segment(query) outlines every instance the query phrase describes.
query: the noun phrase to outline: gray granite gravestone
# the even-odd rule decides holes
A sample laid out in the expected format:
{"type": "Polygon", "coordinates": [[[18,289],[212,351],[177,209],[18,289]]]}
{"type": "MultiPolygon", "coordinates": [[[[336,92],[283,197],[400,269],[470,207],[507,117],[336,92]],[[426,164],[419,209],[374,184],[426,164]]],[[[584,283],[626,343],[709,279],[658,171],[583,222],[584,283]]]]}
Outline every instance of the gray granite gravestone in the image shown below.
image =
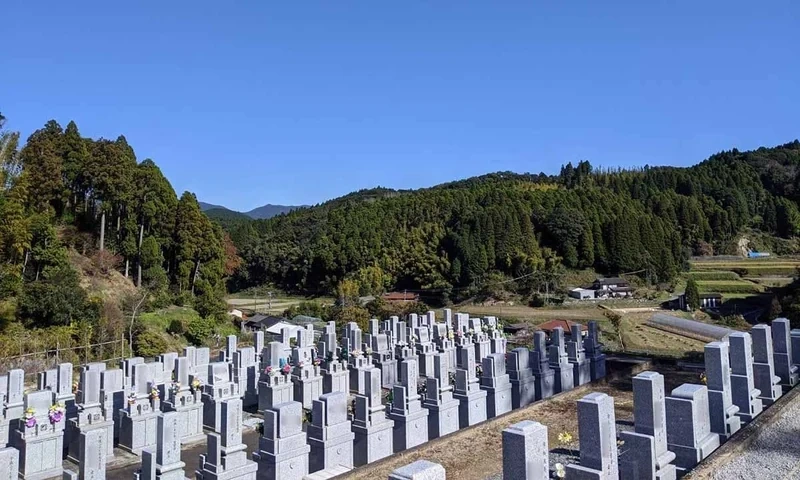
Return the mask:
{"type": "Polygon", "coordinates": [[[259,440],[259,447],[257,452],[253,453],[253,458],[258,464],[258,478],[273,480],[301,480],[310,472],[308,467],[310,447],[307,443],[305,434],[302,429],[302,421],[303,413],[302,404],[292,401],[268,407],[264,412],[263,433],[259,440]]]}
{"type": "Polygon", "coordinates": [[[501,353],[493,353],[488,355],[482,361],[482,375],[480,379],[480,388],[487,392],[487,418],[493,418],[508,412],[512,410],[512,401],[510,377],[506,372],[505,363],[505,354],[501,353]]]}
{"type": "Polygon", "coordinates": [[[238,345],[238,337],[235,335],[228,335],[226,338],[225,348],[219,352],[219,356],[218,361],[232,363],[233,361],[233,354],[237,351],[238,345]]]}
{"type": "Polygon", "coordinates": [[[313,401],[312,422],[307,429],[307,441],[311,448],[309,459],[309,472],[311,473],[336,467],[353,468],[353,441],[355,436],[351,429],[351,423],[347,418],[347,394],[340,392],[328,393],[313,401]]]}
{"type": "MultiPolygon", "coordinates": [[[[79,388],[77,394],[77,406],[78,412],[76,418],[67,420],[67,426],[75,432],[68,446],[68,456],[72,461],[77,461],[79,457],[80,442],[82,441],[82,433],[88,433],[97,429],[104,437],[103,444],[105,448],[104,457],[113,457],[114,435],[114,422],[113,417],[107,417],[111,412],[103,408],[101,393],[101,370],[85,370],[80,372],[79,388]]],[[[97,437],[93,434],[92,439],[97,437]]]]}
{"type": "Polygon", "coordinates": [[[17,479],[19,474],[19,451],[14,448],[8,447],[0,448],[0,478],[4,479],[13,480],[17,479]]]}
{"type": "Polygon", "coordinates": [[[119,439],[121,422],[120,418],[121,412],[126,406],[127,393],[124,384],[124,372],[120,369],[109,369],[100,372],[100,377],[101,389],[100,394],[103,412],[104,417],[113,421],[113,445],[117,443],[119,439]]]}
{"type": "Polygon", "coordinates": [[[579,438],[580,448],[580,465],[567,465],[567,478],[581,480],[585,479],[608,480],[615,480],[619,477],[614,404],[613,398],[603,393],[594,392],[577,401],[578,407],[579,438]]]}
{"type": "Polygon", "coordinates": [[[606,377],[606,357],[602,350],[602,346],[599,341],[599,331],[597,321],[590,321],[588,324],[588,333],[584,340],[584,348],[587,358],[591,363],[591,381],[606,377]]]}
{"type": "Polygon", "coordinates": [[[666,427],[666,418],[664,376],[655,372],[642,372],[633,378],[634,410],[634,431],[622,432],[621,437],[624,443],[619,466],[621,480],[676,480],[676,469],[672,462],[676,455],[668,450],[666,427]]]}
{"type": "Polygon", "coordinates": [[[175,379],[168,390],[167,398],[162,404],[163,412],[174,412],[178,414],[179,434],[182,445],[199,441],[205,438],[203,430],[203,415],[202,390],[199,385],[190,385],[189,359],[185,357],[177,357],[174,361],[173,371],[175,379]]]}
{"type": "Polygon", "coordinates": [[[793,366],[800,368],[800,329],[792,329],[790,332],[791,356],[791,362],[793,366]]]}
{"type": "Polygon", "coordinates": [[[392,403],[387,416],[394,421],[393,440],[393,447],[395,452],[400,452],[429,441],[427,418],[429,414],[427,410],[422,408],[417,388],[418,382],[417,362],[414,357],[403,361],[401,365],[400,383],[393,386],[393,394],[392,403]]]}
{"type": "Polygon", "coordinates": [[[258,411],[263,411],[276,405],[288,402],[294,401],[294,394],[293,385],[291,381],[291,366],[287,366],[283,357],[284,349],[282,342],[269,342],[261,354],[260,374],[258,387],[259,401],[258,411]]]}
{"type": "Polygon", "coordinates": [[[242,441],[242,402],[240,398],[232,398],[221,401],[221,425],[220,434],[208,433],[207,438],[207,453],[199,456],[199,466],[195,473],[197,480],[256,480],[258,465],[247,458],[247,447],[242,441]]]}
{"type": "Polygon", "coordinates": [[[482,320],[478,318],[471,318],[469,321],[470,330],[472,333],[472,340],[474,344],[476,357],[476,362],[482,362],[483,359],[491,353],[491,343],[488,334],[487,335],[488,327],[485,332],[482,320]]]}
{"type": "Polygon", "coordinates": [[[77,457],[79,468],[79,479],[104,479],[106,476],[106,467],[108,451],[113,451],[113,442],[110,446],[107,432],[102,429],[88,430],[80,431],[78,437],[78,453],[77,457]]]}
{"type": "Polygon", "coordinates": [[[480,388],[479,380],[476,375],[475,354],[474,350],[470,348],[461,348],[458,350],[459,356],[459,364],[464,367],[456,369],[456,382],[453,396],[459,401],[459,427],[464,428],[487,420],[487,392],[480,388]]]}
{"type": "Polygon", "coordinates": [[[426,460],[419,460],[395,470],[389,475],[388,480],[445,480],[447,475],[443,466],[426,460]]]}
{"type": "Polygon", "coordinates": [[[574,388],[573,371],[573,367],[569,362],[565,347],[564,333],[562,327],[555,327],[551,333],[551,344],[548,349],[550,366],[554,373],[554,392],[559,393],[570,390],[574,388]]]}
{"type": "Polygon", "coordinates": [[[192,376],[200,381],[204,385],[210,383],[209,374],[213,370],[209,369],[210,359],[210,351],[208,347],[204,347],[200,348],[196,348],[194,352],[194,362],[192,376]]]}
{"type": "Polygon", "coordinates": [[[674,463],[680,473],[690,470],[715,450],[720,444],[720,438],[718,434],[712,433],[710,428],[708,395],[707,388],[702,385],[684,384],[673,390],[671,395],[666,398],[667,432],[668,449],[676,454],[674,463]]]}
{"type": "Polygon", "coordinates": [[[453,397],[453,387],[450,383],[449,374],[447,367],[448,362],[444,354],[438,353],[434,358],[434,375],[426,378],[426,390],[422,405],[429,411],[428,422],[428,431],[430,440],[455,432],[459,429],[459,408],[460,402],[453,397]]]}
{"type": "Polygon", "coordinates": [[[430,377],[434,376],[434,363],[433,359],[436,352],[436,348],[431,335],[430,328],[426,326],[419,326],[414,329],[415,341],[415,348],[418,359],[418,364],[420,368],[420,376],[430,377]]]}
{"type": "Polygon", "coordinates": [[[393,452],[393,432],[394,422],[387,417],[385,408],[382,403],[381,372],[377,368],[361,370],[361,374],[365,376],[364,382],[366,391],[364,395],[355,395],[355,407],[352,420],[352,430],[355,435],[353,447],[353,460],[355,466],[365,465],[390,456],[393,452]]]}
{"type": "Polygon", "coordinates": [[[264,331],[257,331],[253,333],[253,346],[257,356],[257,362],[261,362],[260,356],[263,350],[265,343],[264,331]]]}
{"type": "Polygon", "coordinates": [[[771,327],[761,324],[753,327],[750,332],[752,338],[753,360],[753,375],[755,388],[761,392],[760,398],[764,406],[768,406],[775,402],[783,394],[779,376],[775,375],[772,338],[771,327]]]}
{"type": "Polygon", "coordinates": [[[239,391],[245,408],[258,405],[258,393],[257,389],[258,375],[258,365],[256,359],[256,353],[253,347],[242,347],[233,353],[233,381],[239,385],[239,391]]]}
{"type": "Polygon", "coordinates": [[[510,426],[502,431],[503,480],[546,480],[550,479],[549,464],[549,455],[547,427],[537,422],[526,420],[510,426]]]}
{"type": "Polygon", "coordinates": [[[506,357],[506,369],[510,378],[512,397],[512,408],[515,409],[529,405],[535,401],[536,390],[535,386],[536,380],[530,367],[530,351],[524,347],[519,347],[508,353],[506,357]]]}
{"type": "Polygon", "coordinates": [[[704,351],[709,404],[709,414],[711,431],[720,436],[720,443],[724,442],[733,434],[741,428],[741,419],[737,415],[739,411],[739,407],[733,404],[732,400],[729,355],[729,345],[724,342],[713,342],[706,345],[704,351]]]}
{"type": "Polygon", "coordinates": [[[203,422],[204,428],[208,429],[214,432],[221,433],[222,423],[222,403],[228,400],[240,398],[239,385],[233,381],[230,364],[226,362],[214,362],[206,366],[207,372],[207,383],[202,385],[203,422]]]}
{"type": "Polygon", "coordinates": [[[312,408],[313,401],[321,396],[323,392],[323,379],[320,366],[316,358],[308,333],[304,330],[297,331],[297,341],[295,347],[292,348],[292,363],[293,367],[291,380],[293,384],[294,401],[299,401],[303,404],[304,408],[312,408]]]}
{"type": "Polygon", "coordinates": [[[453,330],[445,323],[441,324],[433,324],[433,337],[438,352],[444,354],[447,365],[448,372],[454,373],[457,367],[456,348],[454,341],[455,336],[453,330]]]}
{"type": "Polygon", "coordinates": [[[120,426],[119,445],[122,449],[134,454],[140,454],[143,449],[149,449],[155,446],[156,440],[157,418],[160,411],[160,397],[156,394],[157,390],[152,382],[151,369],[145,364],[135,364],[133,367],[132,390],[127,399],[126,405],[120,412],[120,426]]]}
{"type": "Polygon", "coordinates": [[[329,322],[324,329],[317,347],[318,356],[317,360],[321,363],[321,371],[323,379],[322,386],[322,393],[338,392],[349,393],[350,389],[349,380],[349,372],[347,368],[347,362],[339,359],[339,350],[336,332],[335,322],[329,322]]]}
{"type": "Polygon", "coordinates": [[[60,476],[63,471],[62,467],[65,423],[65,408],[55,402],[58,393],[49,390],[43,390],[24,394],[24,411],[30,414],[31,420],[20,420],[17,424],[17,428],[12,434],[11,445],[20,452],[19,461],[19,477],[28,480],[37,480],[60,476]],[[60,406],[61,418],[50,417],[50,409],[54,406],[60,406]]]}
{"type": "Polygon", "coordinates": [[[586,352],[584,346],[584,340],[582,336],[582,326],[578,324],[571,326],[570,341],[567,342],[567,353],[568,361],[573,367],[573,385],[576,387],[591,382],[591,361],[586,358],[586,352]]]}
{"type": "Polygon", "coordinates": [[[799,375],[798,366],[793,364],[792,353],[792,343],[790,337],[790,321],[784,317],[773,320],[771,327],[772,332],[774,364],[775,374],[780,378],[784,393],[786,392],[797,384],[799,375]]]}
{"type": "Polygon", "coordinates": [[[535,401],[542,400],[550,397],[557,393],[555,385],[555,371],[550,367],[546,339],[546,334],[542,331],[535,331],[533,338],[534,347],[530,357],[530,365],[535,378],[535,401]]]}
{"type": "Polygon", "coordinates": [[[20,369],[13,369],[0,378],[0,395],[2,395],[2,406],[0,418],[0,447],[4,447],[10,443],[11,433],[17,426],[19,419],[22,415],[24,410],[24,371],[20,369]]]}
{"type": "Polygon", "coordinates": [[[751,346],[751,337],[748,333],[740,332],[734,332],[727,337],[730,345],[730,351],[729,355],[731,370],[731,388],[733,404],[740,408],[737,415],[745,422],[749,422],[762,412],[763,405],[760,397],[761,393],[759,389],[755,388],[753,372],[753,360],[751,346]]]}

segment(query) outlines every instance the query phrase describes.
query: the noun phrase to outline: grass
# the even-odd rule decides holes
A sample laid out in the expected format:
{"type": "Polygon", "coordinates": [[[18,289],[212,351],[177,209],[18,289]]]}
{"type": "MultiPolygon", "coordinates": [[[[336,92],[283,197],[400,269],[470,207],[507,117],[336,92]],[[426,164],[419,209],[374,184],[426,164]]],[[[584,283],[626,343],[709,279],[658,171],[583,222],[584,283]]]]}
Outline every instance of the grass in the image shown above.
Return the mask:
{"type": "Polygon", "coordinates": [[[764,288],[757,284],[746,281],[734,281],[705,280],[696,282],[700,293],[719,293],[723,294],[732,293],[739,293],[754,294],[763,293],[764,288]]]}
{"type": "Polygon", "coordinates": [[[686,273],[687,278],[690,278],[699,281],[710,281],[714,280],[719,281],[735,281],[740,279],[739,275],[732,271],[719,271],[716,270],[712,271],[691,271],[686,273]]]}

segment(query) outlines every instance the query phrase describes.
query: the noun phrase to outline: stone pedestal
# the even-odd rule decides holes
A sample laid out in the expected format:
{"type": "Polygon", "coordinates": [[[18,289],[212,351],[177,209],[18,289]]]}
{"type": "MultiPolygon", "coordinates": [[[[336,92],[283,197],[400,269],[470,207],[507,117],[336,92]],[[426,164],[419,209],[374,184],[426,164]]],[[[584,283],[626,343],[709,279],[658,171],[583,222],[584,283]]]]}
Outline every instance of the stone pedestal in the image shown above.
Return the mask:
{"type": "Polygon", "coordinates": [[[340,392],[324,394],[313,402],[312,421],[307,430],[307,441],[311,448],[309,459],[309,472],[311,473],[336,467],[353,468],[353,445],[354,435],[351,429],[351,423],[347,418],[347,394],[340,392]]]}
{"type": "Polygon", "coordinates": [[[784,318],[774,319],[771,326],[773,345],[773,354],[775,369],[775,374],[780,378],[781,384],[785,393],[797,384],[800,374],[798,370],[798,365],[794,364],[793,358],[793,349],[790,337],[790,324],[788,319],[784,318]]]}
{"type": "Polygon", "coordinates": [[[580,465],[567,465],[567,478],[582,480],[617,480],[619,476],[614,405],[613,398],[603,393],[591,393],[578,401],[579,436],[580,450],[580,465]]]}
{"type": "Polygon", "coordinates": [[[573,367],[569,362],[565,347],[564,335],[562,327],[555,327],[551,334],[551,344],[548,350],[549,354],[549,364],[554,373],[554,387],[555,393],[559,393],[570,390],[574,388],[573,367]]]}
{"type": "Polygon", "coordinates": [[[209,381],[202,386],[203,422],[204,428],[220,434],[222,425],[222,404],[229,400],[241,398],[238,384],[233,382],[231,371],[229,364],[224,362],[215,362],[207,365],[207,380],[209,381]]]}
{"type": "Polygon", "coordinates": [[[599,340],[599,333],[598,326],[596,321],[590,321],[588,324],[588,333],[584,341],[584,348],[587,358],[591,364],[591,381],[605,378],[606,374],[606,357],[602,350],[602,345],[599,340]]]}
{"type": "Polygon", "coordinates": [[[195,474],[197,480],[256,480],[258,465],[254,462],[247,459],[247,447],[242,441],[242,404],[241,399],[236,398],[221,401],[221,434],[208,433],[208,442],[207,453],[200,455],[199,467],[195,474]]]}
{"type": "Polygon", "coordinates": [[[389,418],[394,421],[393,440],[393,447],[395,452],[400,452],[419,445],[428,441],[428,410],[422,408],[417,388],[418,376],[416,359],[405,359],[401,364],[401,370],[400,383],[394,386],[392,404],[388,414],[389,418]]]}
{"type": "Polygon", "coordinates": [[[393,432],[394,422],[387,418],[385,407],[382,403],[381,372],[376,368],[361,371],[362,375],[366,377],[364,381],[366,391],[364,395],[355,395],[355,409],[352,421],[352,430],[355,436],[353,448],[353,457],[355,466],[365,465],[387,457],[393,454],[393,432]]]}
{"type": "Polygon", "coordinates": [[[129,395],[126,407],[120,411],[120,430],[119,447],[128,452],[139,455],[143,449],[152,449],[156,444],[157,418],[160,412],[160,398],[154,385],[150,380],[150,368],[144,364],[134,364],[133,392],[129,395]]]}
{"type": "Polygon", "coordinates": [[[482,360],[482,369],[483,373],[480,379],[480,388],[487,392],[487,418],[493,418],[508,412],[512,410],[512,403],[511,386],[509,375],[505,373],[505,354],[499,353],[492,353],[482,360]]]}
{"type": "Polygon", "coordinates": [[[306,435],[302,429],[302,419],[303,413],[302,404],[292,401],[272,406],[264,410],[264,423],[263,434],[260,438],[258,451],[253,453],[253,459],[258,465],[258,478],[273,480],[302,480],[309,472],[309,457],[310,447],[306,441],[306,435]]]}
{"type": "Polygon", "coordinates": [[[708,395],[707,388],[701,385],[685,384],[672,391],[672,395],[666,398],[667,434],[668,447],[676,456],[674,463],[680,473],[690,470],[715,450],[720,444],[720,436],[710,431],[708,395]]]}
{"type": "Polygon", "coordinates": [[[162,411],[167,412],[177,412],[178,433],[181,443],[186,444],[201,441],[205,438],[203,427],[203,414],[202,393],[199,385],[191,386],[189,378],[189,362],[187,357],[177,357],[174,361],[175,366],[173,370],[176,379],[168,390],[167,398],[162,404],[162,411]]]}
{"type": "Polygon", "coordinates": [[[739,408],[732,403],[729,357],[729,345],[724,342],[713,342],[706,345],[704,351],[707,384],[709,399],[709,412],[711,431],[719,435],[721,443],[726,441],[733,434],[741,428],[741,419],[737,415],[739,408]]]}
{"type": "Polygon", "coordinates": [[[110,458],[114,456],[114,425],[113,418],[106,418],[106,411],[100,402],[101,370],[85,370],[80,373],[79,387],[77,397],[77,418],[69,419],[68,423],[75,434],[68,446],[68,458],[73,461],[78,462],[82,435],[92,433],[90,438],[95,439],[101,437],[105,451],[103,452],[104,458],[110,458]]]}
{"type": "Polygon", "coordinates": [[[425,460],[419,460],[410,464],[395,470],[389,475],[388,480],[445,480],[446,474],[444,467],[438,464],[425,460]]]}
{"type": "Polygon", "coordinates": [[[450,382],[447,366],[449,362],[441,352],[434,358],[434,376],[426,379],[426,395],[421,405],[429,411],[428,422],[429,439],[433,439],[453,433],[459,429],[459,408],[460,402],[453,397],[453,387],[450,382]]]}
{"type": "Polygon", "coordinates": [[[775,374],[771,328],[766,325],[756,325],[751,330],[753,354],[753,367],[754,385],[761,393],[760,398],[764,406],[768,406],[775,402],[783,393],[780,383],[781,379],[775,374]]]}
{"type": "Polygon", "coordinates": [[[464,348],[459,351],[460,357],[460,364],[467,368],[457,368],[456,375],[456,383],[453,397],[459,401],[459,427],[464,428],[487,420],[487,392],[480,389],[479,381],[475,373],[475,363],[474,350],[469,348],[464,348]]]}
{"type": "Polygon", "coordinates": [[[24,410],[33,420],[19,420],[17,429],[12,433],[11,445],[19,451],[19,478],[27,480],[40,480],[61,476],[63,472],[62,464],[64,447],[65,413],[65,406],[55,403],[56,393],[49,390],[27,393],[24,398],[24,410]],[[53,405],[60,409],[61,414],[57,421],[49,416],[50,410],[53,405]]]}
{"type": "Polygon", "coordinates": [[[555,384],[555,373],[549,364],[549,356],[547,351],[546,338],[546,333],[537,330],[534,334],[534,349],[530,361],[530,365],[535,378],[535,400],[538,401],[552,397],[557,392],[555,384]]]}
{"type": "Polygon", "coordinates": [[[591,362],[586,357],[586,353],[583,345],[584,341],[582,335],[582,329],[581,325],[573,325],[571,328],[571,339],[567,344],[567,353],[568,361],[573,367],[573,384],[575,388],[591,381],[591,362]]]}
{"type": "Polygon", "coordinates": [[[506,369],[510,377],[512,401],[512,408],[515,409],[529,405],[535,401],[536,393],[536,380],[530,367],[530,359],[529,350],[523,347],[519,347],[508,353],[506,357],[506,369]]]}
{"type": "Polygon", "coordinates": [[[761,413],[763,406],[760,397],[761,392],[754,385],[751,343],[751,335],[741,332],[734,332],[727,337],[731,348],[729,356],[731,369],[731,385],[732,401],[739,409],[738,415],[744,422],[748,422],[761,413]]]}
{"type": "Polygon", "coordinates": [[[323,362],[321,370],[323,379],[323,385],[322,389],[323,393],[327,393],[340,392],[348,394],[350,390],[350,376],[346,362],[342,362],[337,360],[323,362]]]}

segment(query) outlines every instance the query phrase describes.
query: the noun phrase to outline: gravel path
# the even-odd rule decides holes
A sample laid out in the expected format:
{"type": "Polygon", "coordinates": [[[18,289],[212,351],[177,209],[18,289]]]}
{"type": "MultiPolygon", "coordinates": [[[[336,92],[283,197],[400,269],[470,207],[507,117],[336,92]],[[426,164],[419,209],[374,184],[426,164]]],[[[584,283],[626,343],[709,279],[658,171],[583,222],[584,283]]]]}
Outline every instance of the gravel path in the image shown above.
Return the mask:
{"type": "Polygon", "coordinates": [[[711,477],[716,480],[752,480],[765,479],[800,479],[800,457],[798,447],[800,440],[800,397],[795,397],[777,416],[774,422],[759,429],[751,445],[744,451],[733,456],[717,469],[711,477]]]}

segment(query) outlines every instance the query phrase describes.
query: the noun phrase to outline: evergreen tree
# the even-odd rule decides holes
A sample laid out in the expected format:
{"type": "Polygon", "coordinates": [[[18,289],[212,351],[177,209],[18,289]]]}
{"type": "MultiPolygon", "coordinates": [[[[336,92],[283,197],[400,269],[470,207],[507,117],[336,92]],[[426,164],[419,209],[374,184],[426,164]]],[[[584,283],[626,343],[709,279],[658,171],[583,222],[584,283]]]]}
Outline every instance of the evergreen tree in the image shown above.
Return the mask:
{"type": "Polygon", "coordinates": [[[698,287],[697,282],[693,279],[689,279],[686,286],[685,293],[685,300],[686,304],[690,309],[695,310],[700,309],[700,296],[698,287]]]}

